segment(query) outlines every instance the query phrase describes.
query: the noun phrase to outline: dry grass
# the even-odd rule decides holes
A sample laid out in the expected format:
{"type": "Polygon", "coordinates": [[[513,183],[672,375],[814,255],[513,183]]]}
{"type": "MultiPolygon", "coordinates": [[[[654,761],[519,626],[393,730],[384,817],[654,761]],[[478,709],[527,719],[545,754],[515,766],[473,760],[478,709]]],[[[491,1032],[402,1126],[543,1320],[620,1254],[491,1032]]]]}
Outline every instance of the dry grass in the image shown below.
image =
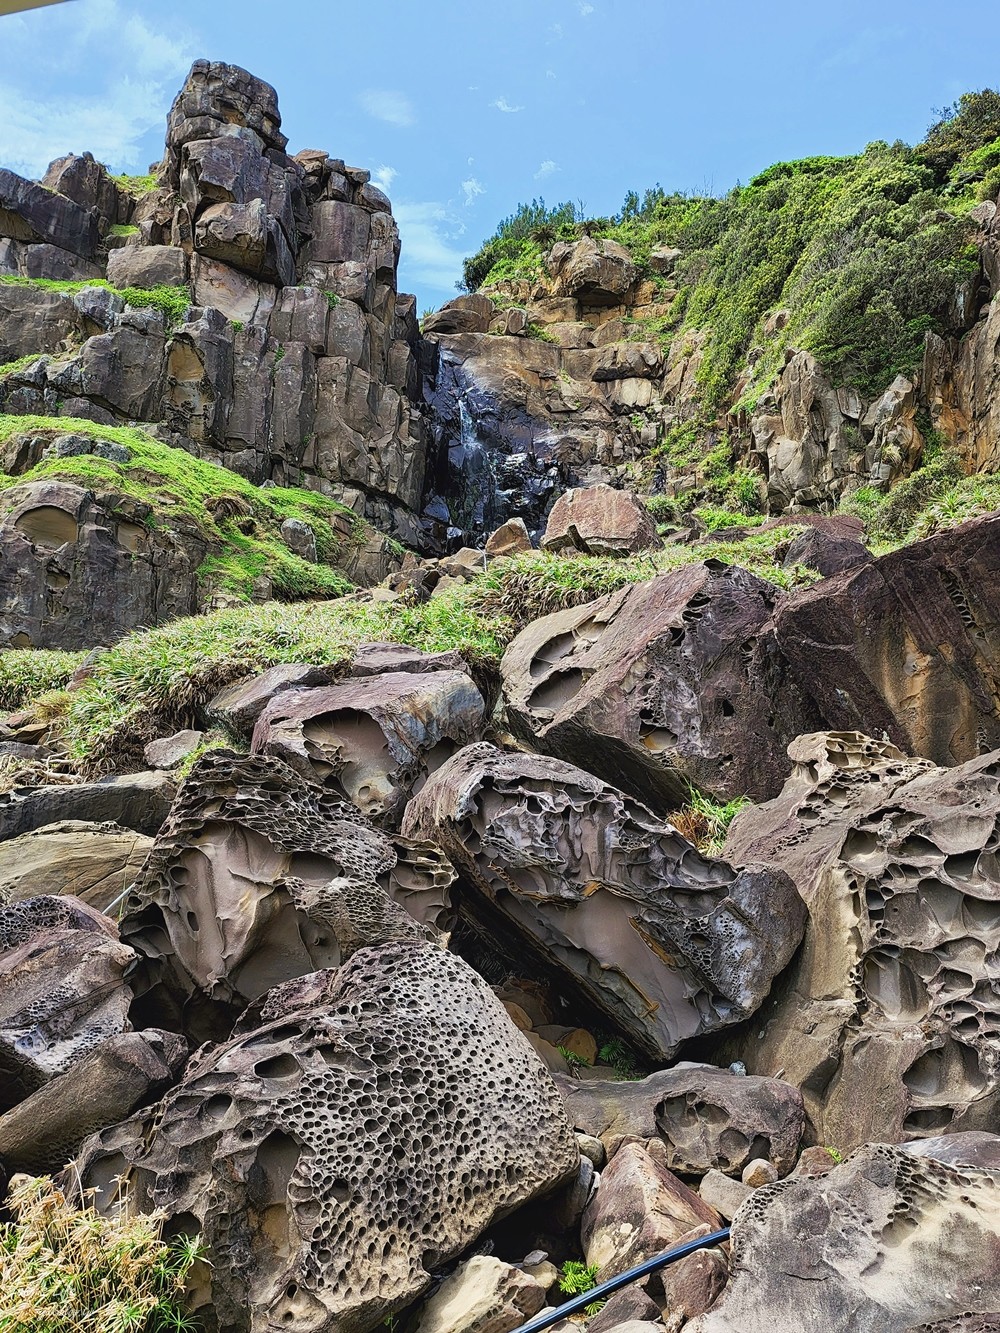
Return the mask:
{"type": "Polygon", "coordinates": [[[192,1333],[199,1326],[181,1307],[187,1274],[200,1255],[198,1241],[182,1237],[168,1244],[161,1237],[161,1215],[102,1216],[89,1207],[73,1207],[49,1177],[31,1178],[23,1175],[13,1177],[8,1202],[14,1220],[0,1226],[0,1331],[6,1333],[192,1333]]]}

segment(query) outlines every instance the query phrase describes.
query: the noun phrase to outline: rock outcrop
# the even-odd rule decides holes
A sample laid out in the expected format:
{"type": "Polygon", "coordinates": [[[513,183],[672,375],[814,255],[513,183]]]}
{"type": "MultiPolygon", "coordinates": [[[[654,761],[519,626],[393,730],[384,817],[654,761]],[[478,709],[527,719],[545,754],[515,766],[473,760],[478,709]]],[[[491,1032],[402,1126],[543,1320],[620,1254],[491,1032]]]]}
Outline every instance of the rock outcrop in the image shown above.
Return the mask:
{"type": "Polygon", "coordinates": [[[576,1168],[579,1154],[554,1085],[488,988],[463,961],[424,942],[399,942],[359,951],[338,973],[318,972],[270,992],[255,1023],[226,1044],[205,1050],[190,1063],[183,1081],[158,1107],[101,1133],[84,1146],[78,1165],[85,1186],[108,1190],[121,1173],[139,1206],[194,1220],[210,1247],[212,1266],[197,1309],[210,1333],[299,1325],[321,1333],[364,1333],[427,1289],[431,1271],[461,1253],[493,1219],[564,1181],[576,1168]]]}
{"type": "Polygon", "coordinates": [[[673,828],[616,789],[559,760],[502,752],[486,743],[465,748],[437,770],[407,808],[403,833],[440,844],[455,866],[466,889],[459,910],[482,915],[511,936],[517,951],[529,950],[655,1058],[671,1059],[682,1041],[741,1020],[755,1011],[802,938],[803,906],[786,876],[706,859],[673,828]]]}

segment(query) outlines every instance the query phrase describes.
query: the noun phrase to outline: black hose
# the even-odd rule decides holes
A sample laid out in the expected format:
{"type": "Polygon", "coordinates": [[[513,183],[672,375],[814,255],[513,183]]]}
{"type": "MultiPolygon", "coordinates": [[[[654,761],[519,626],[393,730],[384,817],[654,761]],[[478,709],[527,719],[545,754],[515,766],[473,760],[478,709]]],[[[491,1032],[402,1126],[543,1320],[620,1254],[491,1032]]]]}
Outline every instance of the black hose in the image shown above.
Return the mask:
{"type": "Polygon", "coordinates": [[[552,1326],[564,1318],[609,1295],[636,1280],[651,1274],[684,1257],[701,1249],[717,1245],[729,1239],[730,1227],[725,1228],[691,1241],[651,1258],[636,1266],[575,1297],[557,1308],[543,1313],[516,1329],[514,1333],[537,1333],[552,1326]]]}

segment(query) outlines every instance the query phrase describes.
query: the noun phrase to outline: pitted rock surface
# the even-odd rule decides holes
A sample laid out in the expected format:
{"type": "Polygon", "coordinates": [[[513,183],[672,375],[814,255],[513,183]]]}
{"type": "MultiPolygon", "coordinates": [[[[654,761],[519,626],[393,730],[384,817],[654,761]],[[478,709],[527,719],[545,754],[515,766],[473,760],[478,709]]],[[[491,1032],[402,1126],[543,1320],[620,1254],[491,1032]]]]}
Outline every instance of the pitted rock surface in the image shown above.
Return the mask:
{"type": "Polygon", "coordinates": [[[772,1333],[776,1327],[802,1333],[826,1333],[842,1329],[857,1333],[905,1333],[925,1325],[962,1328],[961,1316],[1000,1311],[1000,1175],[915,1159],[890,1146],[876,1145],[860,1148],[849,1160],[818,1180],[786,1180],[754,1192],[733,1221],[732,1277],[715,1308],[687,1326],[691,1333],[772,1333]]]}
{"type": "Polygon", "coordinates": [[[769,1158],[783,1176],[795,1166],[805,1118],[801,1094],[794,1087],[777,1079],[741,1076],[711,1066],[681,1062],[668,1070],[658,1071],[641,1080],[607,1083],[556,1077],[573,1127],[600,1138],[612,1156],[624,1138],[657,1139],[665,1146],[665,1166],[684,1175],[703,1175],[712,1169],[737,1176],[753,1158],[769,1158]]]}
{"type": "Polygon", "coordinates": [[[783,594],[751,573],[709,561],[660,575],[649,582],[624,588],[586,605],[542,617],[521,632],[507,650],[502,665],[509,726],[524,743],[601,774],[658,809],[675,808],[687,799],[687,782],[725,798],[746,794],[757,799],[776,794],[789,769],[785,749],[797,733],[814,729],[818,715],[802,688],[793,680],[767,626],[783,594]]]}
{"type": "Polygon", "coordinates": [[[163,1207],[174,1217],[194,1218],[211,1250],[210,1290],[199,1313],[210,1333],[243,1333],[288,1325],[321,1333],[366,1333],[427,1288],[431,1271],[459,1254],[497,1217],[559,1184],[576,1170],[579,1154],[554,1085],[484,982],[460,959],[423,942],[398,942],[360,951],[336,973],[317,973],[279,987],[264,1002],[259,1025],[194,1057],[180,1086],[158,1105],[88,1141],[78,1163],[85,1187],[105,1188],[122,1172],[141,1210],[163,1207]]]}
{"type": "Polygon", "coordinates": [[[500,751],[487,743],[466,747],[434,773],[407,809],[403,833],[440,843],[471,893],[459,903],[463,912],[495,914],[520,947],[541,952],[544,967],[554,967],[652,1056],[669,1059],[682,1040],[734,1023],[754,1012],[800,941],[805,912],[792,883],[782,874],[751,867],[737,871],[724,862],[707,860],[672,827],[616,789],[560,760],[500,751]]]}
{"type": "Polygon", "coordinates": [[[193,1025],[206,1033],[221,1032],[247,1004],[281,981],[338,964],[359,947],[398,937],[424,939],[436,935],[399,908],[378,880],[387,880],[398,859],[393,846],[350,805],[309,784],[278,759],[262,756],[248,758],[217,750],[201,757],[180,789],[173,808],[122,908],[121,933],[143,958],[133,982],[144,1011],[163,1022],[193,1025]]]}
{"type": "Polygon", "coordinates": [[[309,780],[315,781],[355,803],[367,818],[390,827],[398,826],[408,797],[426,781],[427,775],[458,749],[480,737],[486,708],[478,690],[466,673],[438,671],[423,674],[391,673],[367,676],[321,688],[286,691],[267,704],[254,729],[252,752],[276,755],[309,780]]]}
{"type": "Polygon", "coordinates": [[[120,941],[113,921],[73,897],[41,896],[0,907],[0,1112],[18,1103],[96,1048],[129,1028],[128,1015],[132,992],[123,975],[136,958],[134,952],[120,941]]]}
{"type": "Polygon", "coordinates": [[[1000,753],[992,753],[948,770],[905,758],[889,744],[854,735],[826,734],[801,738],[791,750],[798,767],[779,799],[737,818],[726,846],[730,855],[753,857],[784,868],[794,879],[810,911],[803,951],[755,1019],[753,1035],[721,1051],[720,1060],[739,1056],[751,1071],[784,1067],[787,1080],[801,1087],[816,1138],[844,1149],[868,1140],[896,1141],[954,1130],[992,1130],[1000,1101],[1000,1009],[995,992],[992,961],[1000,941],[996,856],[1000,840],[1000,753]]]}

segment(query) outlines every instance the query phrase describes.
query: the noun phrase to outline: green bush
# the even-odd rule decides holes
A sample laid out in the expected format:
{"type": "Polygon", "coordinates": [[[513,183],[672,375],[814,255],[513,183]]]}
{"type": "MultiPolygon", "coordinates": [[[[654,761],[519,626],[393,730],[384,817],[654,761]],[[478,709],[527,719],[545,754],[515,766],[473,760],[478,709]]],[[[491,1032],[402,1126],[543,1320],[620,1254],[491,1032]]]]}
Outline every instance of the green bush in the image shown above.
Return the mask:
{"type": "Polygon", "coordinates": [[[39,695],[63,687],[86,657],[84,652],[32,649],[0,649],[0,710],[9,712],[23,707],[39,695]]]}
{"type": "Polygon", "coordinates": [[[91,279],[84,281],[67,281],[11,276],[0,276],[0,283],[10,285],[31,286],[39,289],[72,294],[88,288],[101,287],[112,291],[123,298],[126,303],[136,308],[155,308],[164,315],[169,327],[174,327],[182,322],[191,303],[190,293],[187,285],[172,286],[158,285],[147,289],[133,287],[117,288],[104,279],[91,279]]]}

